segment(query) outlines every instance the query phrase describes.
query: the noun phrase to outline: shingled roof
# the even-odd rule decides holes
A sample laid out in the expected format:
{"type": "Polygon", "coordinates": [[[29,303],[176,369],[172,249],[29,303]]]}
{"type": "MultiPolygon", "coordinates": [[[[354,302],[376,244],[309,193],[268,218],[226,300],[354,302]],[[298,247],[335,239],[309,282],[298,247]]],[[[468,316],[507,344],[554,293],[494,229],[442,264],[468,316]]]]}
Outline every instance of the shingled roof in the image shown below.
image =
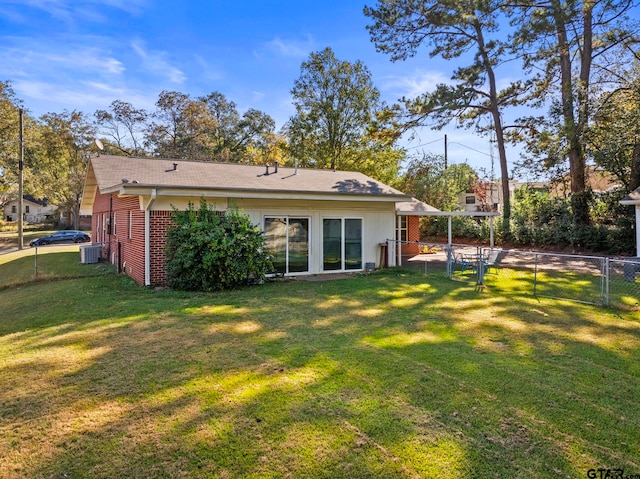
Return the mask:
{"type": "Polygon", "coordinates": [[[638,188],[625,197],[619,202],[622,204],[631,205],[640,204],[640,188],[638,188]]]}
{"type": "Polygon", "coordinates": [[[140,194],[153,188],[165,191],[192,190],[212,192],[223,194],[252,192],[271,197],[282,195],[289,197],[309,194],[321,196],[342,195],[387,201],[405,201],[411,197],[399,191],[358,172],[353,172],[282,167],[246,165],[231,163],[196,162],[180,160],[139,158],[111,156],[107,155],[91,158],[85,182],[85,188],[83,196],[83,208],[89,207],[88,202],[92,202],[97,188],[100,193],[140,194]]]}

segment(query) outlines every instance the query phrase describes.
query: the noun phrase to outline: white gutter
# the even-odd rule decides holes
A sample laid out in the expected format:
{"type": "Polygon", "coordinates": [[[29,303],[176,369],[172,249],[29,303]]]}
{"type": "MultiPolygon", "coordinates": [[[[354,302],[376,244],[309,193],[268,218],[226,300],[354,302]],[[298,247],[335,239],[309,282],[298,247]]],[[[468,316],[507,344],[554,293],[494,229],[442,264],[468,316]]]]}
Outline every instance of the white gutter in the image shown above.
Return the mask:
{"type": "Polygon", "coordinates": [[[640,257],[640,205],[636,204],[635,209],[636,231],[636,256],[640,257]]]}
{"type": "Polygon", "coordinates": [[[151,195],[149,201],[144,207],[145,215],[145,286],[151,286],[150,276],[151,272],[150,263],[151,259],[150,242],[150,209],[156,199],[157,195],[157,191],[154,187],[151,191],[151,195]]]}

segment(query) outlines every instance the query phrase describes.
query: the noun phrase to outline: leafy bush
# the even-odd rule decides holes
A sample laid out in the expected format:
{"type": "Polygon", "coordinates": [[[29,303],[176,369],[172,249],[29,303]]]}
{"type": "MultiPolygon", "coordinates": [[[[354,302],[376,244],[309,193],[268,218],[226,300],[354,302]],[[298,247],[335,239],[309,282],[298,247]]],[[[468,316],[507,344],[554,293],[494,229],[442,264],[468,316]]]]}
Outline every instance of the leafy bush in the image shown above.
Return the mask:
{"type": "MultiPolygon", "coordinates": [[[[472,240],[488,241],[490,236],[490,228],[488,219],[478,219],[465,216],[453,216],[451,219],[452,235],[456,238],[464,238],[472,240]]],[[[436,216],[432,217],[426,217],[421,220],[420,227],[420,236],[422,240],[447,238],[448,234],[448,218],[441,216],[436,216]]]]}
{"type": "Polygon", "coordinates": [[[552,245],[560,247],[569,247],[580,248],[596,252],[603,252],[619,254],[633,252],[634,246],[633,215],[628,208],[618,204],[624,192],[616,192],[597,195],[589,195],[589,205],[592,224],[581,224],[574,219],[572,203],[569,199],[552,198],[548,192],[531,190],[522,188],[516,191],[513,203],[511,229],[514,243],[518,245],[552,245]]]}
{"type": "Polygon", "coordinates": [[[174,226],[169,229],[166,245],[168,285],[176,289],[194,291],[211,291],[234,288],[252,281],[261,281],[273,268],[270,258],[263,248],[263,234],[258,226],[252,225],[249,217],[235,209],[229,209],[221,215],[201,199],[198,211],[190,202],[187,210],[181,211],[174,209],[173,216],[174,226]]]}

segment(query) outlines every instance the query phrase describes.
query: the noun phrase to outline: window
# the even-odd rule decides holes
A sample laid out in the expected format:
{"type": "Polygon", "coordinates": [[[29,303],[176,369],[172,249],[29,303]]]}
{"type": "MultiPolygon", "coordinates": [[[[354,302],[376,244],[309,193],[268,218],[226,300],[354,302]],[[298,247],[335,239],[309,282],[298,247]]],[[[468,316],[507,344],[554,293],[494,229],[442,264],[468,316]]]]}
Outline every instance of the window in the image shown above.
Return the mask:
{"type": "Polygon", "coordinates": [[[25,208],[25,213],[30,213],[30,209],[29,205],[26,205],[25,208]]]}
{"type": "MultiPolygon", "coordinates": [[[[401,216],[400,219],[400,228],[397,232],[397,237],[401,241],[406,242],[408,237],[407,231],[407,216],[401,216]]],[[[396,224],[396,230],[397,228],[397,222],[396,224]]]]}
{"type": "Polygon", "coordinates": [[[16,213],[17,212],[16,205],[12,205],[11,211],[12,213],[16,213]]]}
{"type": "Polygon", "coordinates": [[[475,204],[475,196],[466,196],[465,200],[466,202],[466,204],[475,204]]]}
{"type": "Polygon", "coordinates": [[[265,243],[265,250],[269,252],[273,257],[273,264],[276,271],[283,274],[290,273],[307,272],[309,268],[309,218],[297,218],[284,216],[282,217],[265,217],[264,223],[265,243]]]}
{"type": "Polygon", "coordinates": [[[362,269],[362,219],[350,218],[342,218],[338,219],[323,219],[323,271],[348,270],[353,270],[362,269]]]}

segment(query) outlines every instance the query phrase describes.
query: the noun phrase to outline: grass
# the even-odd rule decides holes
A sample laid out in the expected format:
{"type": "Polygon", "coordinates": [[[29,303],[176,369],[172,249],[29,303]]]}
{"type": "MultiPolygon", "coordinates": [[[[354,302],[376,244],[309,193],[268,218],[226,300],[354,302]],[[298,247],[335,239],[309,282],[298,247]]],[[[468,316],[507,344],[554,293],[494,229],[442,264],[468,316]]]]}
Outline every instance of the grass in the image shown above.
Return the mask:
{"type": "Polygon", "coordinates": [[[39,281],[46,281],[59,278],[77,278],[102,274],[111,269],[105,265],[83,265],[79,263],[80,259],[79,245],[73,245],[58,245],[29,248],[0,255],[0,288],[14,287],[39,281]]]}
{"type": "MultiPolygon", "coordinates": [[[[488,294],[473,285],[409,272],[390,271],[331,282],[284,281],[220,294],[191,294],[140,288],[125,277],[107,274],[90,264],[81,267],[93,271],[88,277],[65,279],[62,272],[54,280],[1,289],[0,354],[0,478],[110,477],[331,478],[587,477],[589,469],[623,468],[626,474],[640,474],[640,409],[640,312],[611,310],[558,300],[488,294]]],[[[21,265],[16,261],[0,265],[0,277],[21,265]]],[[[77,253],[60,253],[70,263],[78,262],[77,253]]]]}
{"type": "MultiPolygon", "coordinates": [[[[602,274],[591,272],[572,271],[568,269],[549,270],[536,272],[531,268],[512,268],[500,267],[485,274],[483,284],[492,294],[508,294],[531,295],[548,298],[567,299],[593,304],[605,304],[608,293],[609,306],[630,310],[638,310],[640,297],[640,283],[637,278],[633,281],[625,280],[621,269],[617,270],[611,270],[608,288],[602,274]]],[[[456,281],[464,281],[475,284],[477,280],[477,272],[470,269],[463,272],[455,270],[451,278],[456,281]]]]}

